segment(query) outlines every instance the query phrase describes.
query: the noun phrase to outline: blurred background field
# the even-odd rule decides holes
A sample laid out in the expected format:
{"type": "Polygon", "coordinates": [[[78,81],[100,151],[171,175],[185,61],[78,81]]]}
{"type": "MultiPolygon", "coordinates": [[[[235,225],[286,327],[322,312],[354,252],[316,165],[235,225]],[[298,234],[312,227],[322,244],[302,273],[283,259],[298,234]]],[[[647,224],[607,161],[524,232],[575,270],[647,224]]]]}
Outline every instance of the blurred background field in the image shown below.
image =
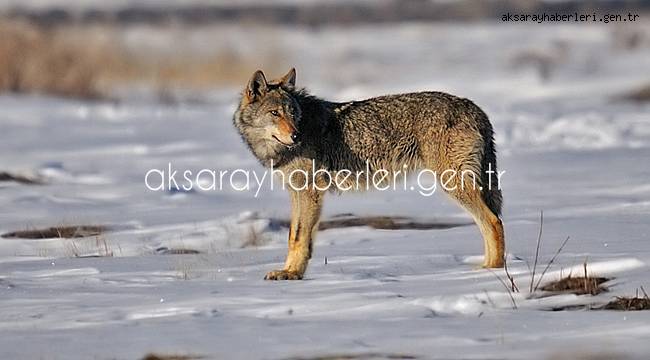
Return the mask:
{"type": "MultiPolygon", "coordinates": [[[[279,73],[292,66],[298,67],[305,84],[332,84],[336,87],[358,84],[405,83],[438,79],[453,70],[467,72],[466,65],[472,56],[481,57],[479,67],[472,70],[498,75],[505,81],[529,72],[543,81],[565,77],[565,81],[575,81],[578,74],[587,77],[602,72],[602,61],[611,56],[630,58],[630,54],[646,55],[650,44],[650,33],[646,18],[650,5],[643,1],[567,1],[551,2],[530,0],[454,1],[320,1],[238,2],[216,1],[75,1],[36,0],[32,1],[4,1],[0,8],[0,92],[51,94],[64,97],[126,99],[136,96],[171,101],[206,98],[206,92],[241,86],[253,70],[261,67],[270,73],[279,73]],[[567,23],[545,24],[500,22],[501,16],[507,13],[544,13],[640,14],[640,21],[633,23],[567,23]],[[517,31],[530,32],[530,41],[512,42],[517,31]],[[389,78],[397,65],[404,69],[399,80],[389,78]],[[482,50],[481,46],[500,46],[499,51],[482,50]],[[487,30],[476,27],[477,23],[494,24],[487,30]],[[467,42],[475,43],[479,48],[463,49],[467,42]],[[485,36],[494,38],[488,45],[485,36]]],[[[639,88],[646,86],[639,78],[639,88]]]]}

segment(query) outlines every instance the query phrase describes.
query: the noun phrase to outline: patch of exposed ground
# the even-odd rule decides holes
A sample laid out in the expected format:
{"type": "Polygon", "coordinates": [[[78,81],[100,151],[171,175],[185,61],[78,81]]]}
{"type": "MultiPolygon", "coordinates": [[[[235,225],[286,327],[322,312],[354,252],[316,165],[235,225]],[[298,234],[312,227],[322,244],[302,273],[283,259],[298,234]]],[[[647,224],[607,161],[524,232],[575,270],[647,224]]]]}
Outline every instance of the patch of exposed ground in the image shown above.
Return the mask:
{"type": "Polygon", "coordinates": [[[13,182],[21,184],[34,185],[39,185],[43,184],[43,181],[37,178],[25,175],[15,174],[2,171],[4,172],[0,172],[0,182],[13,182]]]}
{"type": "Polygon", "coordinates": [[[612,279],[601,277],[593,277],[589,276],[587,277],[568,277],[555,281],[550,282],[539,288],[544,291],[559,293],[572,293],[578,295],[595,295],[609,290],[602,284],[612,279]]]}
{"type": "Polygon", "coordinates": [[[643,294],[643,298],[639,294],[639,290],[638,288],[635,297],[617,297],[599,309],[604,310],[610,310],[633,311],[650,310],[650,297],[642,286],[640,289],[643,294]]]}
{"type": "Polygon", "coordinates": [[[200,254],[201,252],[197,250],[192,249],[180,248],[176,248],[160,247],[156,249],[156,254],[163,255],[183,255],[200,254]]]}
{"type": "Polygon", "coordinates": [[[418,359],[416,356],[403,354],[379,353],[360,353],[358,354],[344,354],[328,355],[309,357],[295,357],[289,358],[286,360],[376,360],[409,359],[418,359]]]}
{"type": "Polygon", "coordinates": [[[1,235],[2,238],[12,238],[35,239],[62,238],[75,238],[97,236],[103,233],[107,230],[107,226],[97,225],[81,225],[77,226],[58,226],[41,229],[23,230],[6,233],[1,235]]]}
{"type": "MultiPolygon", "coordinates": [[[[418,220],[413,218],[398,216],[358,216],[350,214],[343,214],[320,222],[319,227],[320,231],[331,229],[351,227],[366,226],[376,229],[389,230],[399,230],[408,229],[417,230],[446,229],[456,227],[469,225],[469,223],[453,222],[447,222],[432,220],[418,220]]],[[[272,219],[272,226],[289,228],[290,221],[281,219],[272,219]]]]}
{"type": "Polygon", "coordinates": [[[633,311],[650,310],[650,301],[647,297],[643,298],[637,297],[617,297],[608,303],[604,306],[599,309],[604,310],[610,310],[633,311]]]}
{"type": "Polygon", "coordinates": [[[190,360],[201,359],[205,358],[203,356],[191,355],[168,355],[152,353],[149,353],[142,358],[142,360],[190,360]]]}

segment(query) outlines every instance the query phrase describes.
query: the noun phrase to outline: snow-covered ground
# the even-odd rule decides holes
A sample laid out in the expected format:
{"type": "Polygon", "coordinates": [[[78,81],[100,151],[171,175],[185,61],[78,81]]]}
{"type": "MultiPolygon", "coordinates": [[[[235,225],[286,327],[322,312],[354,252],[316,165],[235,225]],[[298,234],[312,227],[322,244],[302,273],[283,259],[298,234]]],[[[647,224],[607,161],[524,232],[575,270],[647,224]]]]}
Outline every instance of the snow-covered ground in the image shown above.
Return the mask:
{"type": "MultiPolygon", "coordinates": [[[[284,258],[286,232],[268,219],[289,217],[289,201],[283,191],[234,191],[152,192],[145,188],[144,177],[149,168],[166,169],[170,161],[176,169],[262,170],[244,146],[230,123],[238,90],[219,89],[209,103],[171,106],[145,102],[93,103],[34,96],[0,96],[0,170],[39,176],[48,182],[38,187],[0,182],[0,233],[59,225],[108,225],[112,230],[94,239],[0,239],[0,359],[136,359],[148,352],[194,354],[216,359],[276,359],[333,355],[408,355],[426,359],[469,358],[567,358],[597,354],[645,359],[650,348],[650,312],[548,311],[561,306],[605,303],[615,296],[633,295],[640,286],[649,289],[650,242],[650,106],[614,101],[615,96],[649,82],[650,48],[617,49],[609,26],[465,25],[448,24],[311,30],[273,29],[265,32],[286,42],[286,60],[298,68],[298,83],[329,99],[348,100],[392,92],[436,89],[472,98],[487,111],[495,127],[504,182],[504,216],[510,271],[522,291],[511,297],[496,277],[506,278],[504,272],[478,269],[482,256],[482,242],[475,225],[439,230],[375,230],[367,228],[332,229],[319,233],[306,281],[263,282],[264,272],[279,267],[284,258]],[[541,209],[545,218],[540,262],[543,268],[567,236],[572,237],[544,280],[556,279],[562,274],[581,274],[585,258],[591,273],[612,278],[610,292],[594,296],[562,295],[531,299],[527,292],[541,209]],[[535,52],[557,63],[549,81],[541,81],[533,66],[512,70],[513,59],[535,52]],[[240,248],[251,232],[262,234],[263,246],[240,248]],[[160,248],[200,250],[198,255],[161,255],[160,248]]],[[[470,222],[468,216],[441,195],[426,197],[407,191],[328,196],[324,218],[343,213],[410,216],[439,221],[470,222]]],[[[245,33],[220,33],[224,36],[255,37],[266,30],[255,29],[245,33]]]]}

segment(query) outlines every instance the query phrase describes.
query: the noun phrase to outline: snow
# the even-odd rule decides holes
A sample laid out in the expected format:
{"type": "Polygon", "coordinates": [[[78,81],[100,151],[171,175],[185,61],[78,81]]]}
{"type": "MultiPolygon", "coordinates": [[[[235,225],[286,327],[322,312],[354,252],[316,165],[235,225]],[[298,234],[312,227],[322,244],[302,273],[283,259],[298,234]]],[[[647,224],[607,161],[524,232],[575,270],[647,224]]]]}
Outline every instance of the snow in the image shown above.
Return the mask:
{"type": "MultiPolygon", "coordinates": [[[[270,219],[289,217],[289,199],[281,190],[237,191],[227,188],[215,191],[147,191],[143,179],[149,168],[165,169],[170,162],[178,169],[263,170],[250,155],[231,124],[237,89],[220,89],[209,103],[169,106],[146,101],[88,102],[33,96],[0,95],[0,170],[41,176],[48,184],[36,186],[0,183],[0,233],[59,225],[88,224],[109,226],[112,230],[94,239],[0,239],[0,358],[137,359],[149,352],[205,355],[209,358],[275,359],[345,354],[398,354],[429,358],[569,358],[598,353],[642,358],[647,357],[650,315],[646,312],[584,311],[548,311],[563,306],[605,303],[615,296],[630,295],[647,283],[650,258],[650,129],[649,106],[615,101],[614,97],[641,84],[650,59],[650,48],[613,52],[608,26],[505,26],[485,23],[461,26],[415,24],[323,30],[261,29],[228,33],[246,41],[264,31],[294,45],[286,57],[296,61],[299,83],[330,99],[346,100],[393,92],[431,89],[448,91],[474,99],[490,116],[496,129],[500,168],[507,171],[504,177],[504,215],[510,272],[522,292],[510,295],[496,276],[506,280],[504,270],[481,270],[482,243],[475,225],[439,230],[376,230],[365,227],[326,230],[319,234],[306,280],[294,282],[263,282],[264,272],[282,266],[287,233],[270,219]],[[585,260],[591,274],[613,278],[610,291],[596,296],[559,295],[540,298],[527,293],[541,209],[544,213],[543,241],[537,276],[567,236],[572,237],[544,279],[582,273],[585,260]],[[540,81],[533,69],[512,70],[508,61],[512,55],[558,39],[569,42],[572,54],[549,81],[540,81]],[[262,233],[264,245],[240,248],[250,231],[262,233]],[[198,255],[160,255],[157,248],[200,250],[198,255]],[[585,71],[585,60],[598,53],[596,70],[585,71]],[[113,257],[83,257],[100,254],[105,245],[113,257]]],[[[441,195],[426,197],[406,191],[327,196],[324,218],[343,213],[414,216],[442,221],[471,222],[468,216],[441,195]]]]}

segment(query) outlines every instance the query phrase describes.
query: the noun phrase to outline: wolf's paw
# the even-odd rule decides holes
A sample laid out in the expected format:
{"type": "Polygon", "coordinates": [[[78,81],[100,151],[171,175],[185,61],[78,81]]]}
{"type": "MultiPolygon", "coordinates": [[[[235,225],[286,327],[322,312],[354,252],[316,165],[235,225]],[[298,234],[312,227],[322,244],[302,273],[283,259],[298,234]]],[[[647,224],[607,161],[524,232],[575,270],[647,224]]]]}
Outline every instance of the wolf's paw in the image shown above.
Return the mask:
{"type": "Polygon", "coordinates": [[[503,260],[495,259],[497,260],[489,261],[485,261],[481,267],[485,269],[496,268],[503,268],[504,266],[504,262],[503,260]]]}
{"type": "Polygon", "coordinates": [[[266,274],[264,278],[266,280],[301,280],[303,275],[296,272],[295,272],[284,270],[274,270],[276,271],[271,271],[266,274]]]}

